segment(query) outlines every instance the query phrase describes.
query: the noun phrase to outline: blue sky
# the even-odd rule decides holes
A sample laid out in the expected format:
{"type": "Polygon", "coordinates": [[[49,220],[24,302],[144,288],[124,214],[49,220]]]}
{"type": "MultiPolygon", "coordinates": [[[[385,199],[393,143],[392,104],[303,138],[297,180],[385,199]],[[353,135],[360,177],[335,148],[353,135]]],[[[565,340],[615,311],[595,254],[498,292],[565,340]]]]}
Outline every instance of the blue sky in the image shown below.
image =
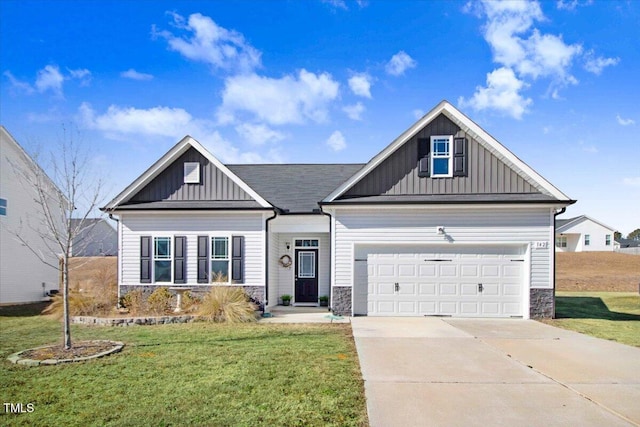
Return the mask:
{"type": "Polygon", "coordinates": [[[0,121],[28,151],[45,150],[61,138],[63,125],[77,130],[92,155],[91,169],[107,177],[107,200],[119,192],[186,134],[192,135],[226,163],[283,163],[366,162],[443,98],[450,101],[552,183],[578,202],[563,217],[588,214],[625,234],[640,226],[640,102],[640,38],[640,2],[567,0],[538,2],[390,1],[311,0],[303,1],[29,1],[1,0],[0,5],[0,121]]]}

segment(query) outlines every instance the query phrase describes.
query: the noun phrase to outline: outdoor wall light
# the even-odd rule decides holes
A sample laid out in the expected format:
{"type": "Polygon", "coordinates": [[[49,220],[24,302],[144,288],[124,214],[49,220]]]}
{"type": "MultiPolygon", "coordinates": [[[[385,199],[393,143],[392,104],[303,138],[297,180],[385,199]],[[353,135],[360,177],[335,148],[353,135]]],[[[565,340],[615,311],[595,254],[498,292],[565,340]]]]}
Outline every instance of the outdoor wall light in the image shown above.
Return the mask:
{"type": "Polygon", "coordinates": [[[438,226],[437,229],[437,234],[440,235],[444,235],[445,233],[445,227],[443,226],[438,226]]]}
{"type": "Polygon", "coordinates": [[[287,252],[288,251],[290,250],[290,242],[286,242],[285,244],[287,252]]]}

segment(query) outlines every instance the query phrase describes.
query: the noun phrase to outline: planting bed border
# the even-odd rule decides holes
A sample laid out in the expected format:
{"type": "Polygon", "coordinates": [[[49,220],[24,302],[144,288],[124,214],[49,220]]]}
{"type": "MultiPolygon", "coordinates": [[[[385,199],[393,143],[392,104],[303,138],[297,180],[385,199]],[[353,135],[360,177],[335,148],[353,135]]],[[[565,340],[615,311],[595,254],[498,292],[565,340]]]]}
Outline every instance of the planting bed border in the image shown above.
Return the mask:
{"type": "Polygon", "coordinates": [[[86,342],[95,343],[108,343],[112,344],[112,348],[109,349],[95,355],[79,357],[68,359],[51,359],[39,360],[24,358],[21,355],[26,352],[34,350],[52,347],[57,347],[54,345],[48,345],[20,351],[9,356],[8,360],[13,363],[28,366],[53,365],[64,363],[79,362],[99,358],[116,353],[121,351],[125,344],[123,342],[106,340],[92,340],[86,342]]]}
{"type": "Polygon", "coordinates": [[[184,315],[172,316],[169,315],[165,316],[154,316],[132,317],[106,317],[84,316],[71,316],[71,322],[77,324],[108,326],[118,326],[153,325],[189,323],[200,320],[200,317],[195,315],[184,315]]]}

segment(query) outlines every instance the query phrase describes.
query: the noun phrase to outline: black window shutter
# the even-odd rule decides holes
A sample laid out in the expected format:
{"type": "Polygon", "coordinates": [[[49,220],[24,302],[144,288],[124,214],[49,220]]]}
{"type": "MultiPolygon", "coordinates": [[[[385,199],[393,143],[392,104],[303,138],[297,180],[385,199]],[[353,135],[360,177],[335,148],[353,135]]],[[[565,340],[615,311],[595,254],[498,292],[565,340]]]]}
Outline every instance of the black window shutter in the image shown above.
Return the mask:
{"type": "Polygon", "coordinates": [[[453,176],[458,176],[463,177],[468,176],[468,154],[467,156],[468,148],[468,142],[466,138],[454,138],[453,166],[453,176]]]}
{"type": "Polygon", "coordinates": [[[208,243],[209,239],[208,236],[198,236],[197,255],[197,283],[209,283],[208,276],[209,264],[208,260],[209,256],[208,243]]]}
{"type": "Polygon", "coordinates": [[[186,283],[186,236],[175,236],[174,241],[174,283],[178,284],[182,284],[186,283]]]}
{"type": "Polygon", "coordinates": [[[232,236],[232,282],[237,283],[244,283],[244,236],[232,236]]]}
{"type": "Polygon", "coordinates": [[[420,138],[417,140],[418,152],[418,177],[430,177],[429,165],[430,166],[430,138],[420,138]]]}
{"type": "Polygon", "coordinates": [[[151,247],[151,236],[141,236],[140,241],[140,283],[151,283],[151,252],[152,254],[151,247]]]}

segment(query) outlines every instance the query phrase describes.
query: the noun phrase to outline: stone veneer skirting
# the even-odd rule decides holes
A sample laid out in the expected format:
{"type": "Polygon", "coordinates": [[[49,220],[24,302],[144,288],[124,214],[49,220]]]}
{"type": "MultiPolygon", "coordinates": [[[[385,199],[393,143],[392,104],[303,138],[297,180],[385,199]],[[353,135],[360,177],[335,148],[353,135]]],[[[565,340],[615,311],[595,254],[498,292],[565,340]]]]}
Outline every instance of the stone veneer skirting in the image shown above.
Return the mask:
{"type": "Polygon", "coordinates": [[[555,294],[553,289],[530,289],[530,316],[532,319],[543,318],[551,318],[555,317],[555,294]]]}
{"type": "MultiPolygon", "coordinates": [[[[160,287],[164,287],[168,288],[182,286],[189,288],[192,294],[201,298],[210,290],[211,286],[220,286],[218,285],[199,285],[195,286],[183,285],[176,285],[168,283],[167,284],[149,285],[120,285],[120,296],[124,296],[129,292],[136,290],[141,290],[145,298],[149,297],[151,293],[160,287]]],[[[232,285],[242,287],[253,302],[257,305],[259,310],[264,310],[265,291],[264,286],[254,286],[232,285]]],[[[175,296],[172,302],[175,306],[175,296]]],[[[171,289],[170,292],[174,293],[171,289]]]]}
{"type": "Polygon", "coordinates": [[[334,314],[346,316],[351,316],[352,306],[351,308],[352,294],[352,287],[333,287],[333,298],[331,308],[334,314]]]}

